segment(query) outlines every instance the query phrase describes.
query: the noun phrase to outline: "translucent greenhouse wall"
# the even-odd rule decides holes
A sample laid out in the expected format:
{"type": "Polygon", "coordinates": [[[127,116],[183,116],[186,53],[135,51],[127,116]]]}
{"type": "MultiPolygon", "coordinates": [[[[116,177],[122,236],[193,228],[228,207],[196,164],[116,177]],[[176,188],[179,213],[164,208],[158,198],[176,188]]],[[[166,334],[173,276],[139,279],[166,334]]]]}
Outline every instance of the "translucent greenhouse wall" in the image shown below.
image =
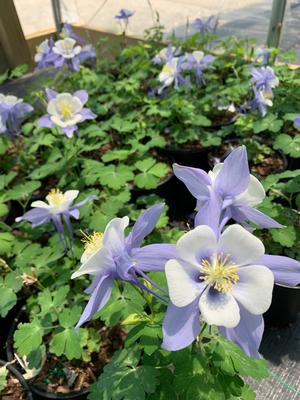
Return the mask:
{"type": "MultiPolygon", "coordinates": [[[[119,23],[114,17],[121,8],[125,8],[136,11],[130,22],[127,32],[128,36],[142,38],[145,30],[153,25],[157,11],[167,36],[174,31],[179,36],[184,36],[192,32],[191,28],[187,29],[187,25],[198,17],[204,18],[216,14],[219,18],[219,25],[218,32],[223,36],[231,34],[256,38],[259,44],[266,43],[272,9],[273,0],[149,0],[60,0],[62,19],[76,25],[101,31],[118,34],[121,30],[119,23]]],[[[52,0],[14,0],[19,17],[26,37],[36,36],[55,29],[55,23],[52,10],[52,0]]],[[[298,38],[300,11],[300,0],[288,0],[287,3],[282,35],[280,44],[283,49],[290,49],[296,47],[300,53],[300,44],[298,38]]]]}

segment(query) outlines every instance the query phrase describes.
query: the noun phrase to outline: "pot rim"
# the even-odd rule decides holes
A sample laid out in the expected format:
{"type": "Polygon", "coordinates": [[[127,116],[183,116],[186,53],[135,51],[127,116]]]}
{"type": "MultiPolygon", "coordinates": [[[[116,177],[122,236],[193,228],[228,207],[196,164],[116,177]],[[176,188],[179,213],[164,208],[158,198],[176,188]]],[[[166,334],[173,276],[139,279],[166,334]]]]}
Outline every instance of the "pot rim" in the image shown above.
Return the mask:
{"type": "Polygon", "coordinates": [[[31,387],[30,386],[23,376],[13,365],[9,364],[8,363],[7,361],[0,359],[0,366],[6,366],[6,367],[11,374],[19,381],[21,385],[24,390],[26,397],[27,400],[33,400],[33,396],[31,391],[31,387]]]}
{"type": "MultiPolygon", "coordinates": [[[[37,395],[38,395],[47,399],[66,400],[80,399],[81,398],[89,393],[89,387],[78,391],[74,391],[67,393],[52,393],[45,390],[41,389],[36,385],[27,381],[19,371],[14,367],[24,380],[29,389],[30,393],[32,392],[37,395]]],[[[25,307],[23,306],[19,311],[13,321],[9,330],[6,342],[6,352],[7,358],[9,362],[14,359],[13,354],[13,335],[16,329],[17,325],[20,321],[20,316],[25,313],[25,307]]],[[[32,394],[27,400],[33,400],[32,394]]]]}

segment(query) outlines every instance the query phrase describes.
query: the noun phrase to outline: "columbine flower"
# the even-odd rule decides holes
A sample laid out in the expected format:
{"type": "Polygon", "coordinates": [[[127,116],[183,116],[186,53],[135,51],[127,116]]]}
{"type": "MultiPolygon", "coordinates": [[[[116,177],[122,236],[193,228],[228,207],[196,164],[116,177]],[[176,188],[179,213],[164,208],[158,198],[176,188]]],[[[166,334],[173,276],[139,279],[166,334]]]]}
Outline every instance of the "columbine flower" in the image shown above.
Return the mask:
{"type": "Polygon", "coordinates": [[[38,64],[37,68],[45,67],[45,61],[48,54],[50,53],[51,49],[49,39],[46,39],[40,43],[36,48],[36,53],[34,57],[34,61],[38,64]]]}
{"type": "Polygon", "coordinates": [[[82,47],[76,44],[76,40],[67,36],[66,38],[59,40],[55,42],[52,51],[57,56],[53,63],[54,67],[59,68],[66,64],[72,69],[76,71],[80,70],[80,60],[79,55],[82,49],[82,47]]]}
{"type": "Polygon", "coordinates": [[[278,86],[279,84],[279,80],[271,67],[267,66],[268,67],[251,68],[250,73],[252,77],[252,82],[257,90],[258,91],[263,92],[264,96],[266,94],[272,94],[272,89],[278,86]]]}
{"type": "Polygon", "coordinates": [[[153,63],[157,65],[165,64],[166,63],[170,61],[175,57],[179,56],[180,52],[181,52],[181,48],[177,48],[169,44],[167,47],[162,49],[152,60],[153,63]]]}
{"type": "Polygon", "coordinates": [[[53,222],[58,232],[60,238],[64,240],[67,249],[67,244],[66,235],[64,231],[63,222],[65,223],[68,232],[72,238],[72,229],[70,220],[70,216],[78,220],[80,215],[79,209],[88,202],[96,198],[95,195],[88,196],[86,199],[76,204],[72,204],[79,194],[79,190],[69,190],[63,193],[58,189],[52,189],[46,197],[47,202],[38,200],[31,203],[32,210],[26,212],[23,216],[16,218],[16,223],[25,220],[32,223],[32,227],[36,227],[51,221],[53,222]]]}
{"type": "Polygon", "coordinates": [[[68,22],[64,23],[60,33],[59,36],[63,39],[67,38],[71,38],[75,40],[79,43],[82,44],[86,43],[86,40],[80,36],[76,34],[75,33],[72,28],[72,27],[68,22]]]}
{"type": "Polygon", "coordinates": [[[196,18],[192,24],[193,26],[198,32],[203,33],[215,33],[216,31],[217,26],[218,22],[218,18],[217,17],[212,15],[213,16],[210,16],[206,19],[196,18]]]}
{"type": "Polygon", "coordinates": [[[255,54],[256,58],[255,61],[261,60],[261,66],[265,66],[268,64],[270,56],[274,49],[272,48],[256,48],[255,50],[255,54]]]}
{"type": "Polygon", "coordinates": [[[128,20],[134,13],[135,12],[127,9],[122,9],[117,13],[119,14],[115,15],[115,18],[120,20],[124,20],[128,21],[128,20]]]}
{"type": "Polygon", "coordinates": [[[209,67],[209,63],[213,62],[215,58],[211,55],[206,55],[201,51],[194,51],[191,53],[186,53],[185,57],[185,61],[183,65],[183,69],[190,70],[194,71],[196,78],[197,83],[200,84],[204,84],[203,70],[207,69],[209,67]]]}
{"type": "Polygon", "coordinates": [[[297,116],[294,120],[294,124],[296,128],[300,129],[300,115],[298,118],[297,116]]]}
{"type": "Polygon", "coordinates": [[[20,128],[22,123],[26,118],[29,113],[33,111],[33,107],[27,103],[23,102],[23,99],[10,95],[4,95],[0,93],[0,133],[5,133],[13,135],[19,133],[20,128]]]}
{"type": "Polygon", "coordinates": [[[109,299],[111,293],[114,280],[122,280],[133,284],[140,288],[158,296],[147,286],[142,283],[138,278],[142,278],[163,292],[144,272],[163,271],[166,261],[174,256],[176,253],[175,245],[165,244],[153,244],[142,247],[140,246],[145,236],[149,234],[154,228],[159,218],[163,208],[163,204],[159,204],[151,207],[140,215],[129,234],[125,237],[124,232],[129,223],[129,217],[115,218],[110,221],[105,230],[104,234],[96,233],[87,239],[84,252],[81,258],[81,267],[71,276],[74,278],[84,274],[89,274],[94,276],[91,286],[85,291],[92,295],[76,327],[91,319],[93,315],[103,308],[109,299]]]}
{"type": "Polygon", "coordinates": [[[52,128],[53,127],[58,127],[64,132],[67,137],[72,137],[77,128],[77,124],[86,120],[95,118],[97,116],[89,109],[84,107],[84,105],[88,100],[88,93],[84,90],[75,91],[73,95],[69,93],[58,93],[50,89],[46,89],[46,92],[48,100],[47,111],[49,113],[40,118],[38,122],[39,126],[52,128]]]}
{"type": "Polygon", "coordinates": [[[167,87],[173,84],[176,89],[180,86],[183,85],[187,85],[189,81],[188,82],[188,78],[184,78],[182,75],[182,66],[184,61],[184,57],[175,57],[165,64],[163,68],[158,77],[159,82],[163,83],[162,84],[158,91],[159,94],[167,87]]]}
{"type": "Polygon", "coordinates": [[[266,312],[271,303],[274,278],[278,282],[300,282],[300,263],[285,257],[280,257],[264,255],[264,246],[260,240],[239,225],[231,225],[218,238],[210,227],[202,225],[182,236],[177,243],[178,259],[171,259],[166,264],[166,274],[171,300],[163,324],[164,341],[162,347],[169,350],[179,350],[189,345],[200,332],[200,319],[210,325],[217,325],[224,336],[238,344],[249,356],[258,357],[258,350],[264,327],[262,313],[266,312]]]}
{"type": "Polygon", "coordinates": [[[257,109],[258,109],[262,117],[264,117],[267,113],[267,107],[271,107],[273,106],[273,102],[272,100],[273,96],[272,92],[265,92],[262,90],[258,90],[254,88],[254,92],[255,96],[247,105],[253,111],[257,109]]]}
{"type": "Polygon", "coordinates": [[[200,169],[182,166],[174,164],[174,172],[177,177],[184,182],[189,190],[197,200],[197,214],[195,220],[195,225],[209,225],[216,231],[221,230],[231,218],[240,223],[245,224],[247,220],[253,222],[259,226],[269,228],[278,228],[282,226],[272,219],[253,207],[261,203],[265,196],[265,192],[261,184],[249,171],[246,147],[240,146],[232,151],[223,163],[219,163],[208,174],[204,171],[200,169]]]}

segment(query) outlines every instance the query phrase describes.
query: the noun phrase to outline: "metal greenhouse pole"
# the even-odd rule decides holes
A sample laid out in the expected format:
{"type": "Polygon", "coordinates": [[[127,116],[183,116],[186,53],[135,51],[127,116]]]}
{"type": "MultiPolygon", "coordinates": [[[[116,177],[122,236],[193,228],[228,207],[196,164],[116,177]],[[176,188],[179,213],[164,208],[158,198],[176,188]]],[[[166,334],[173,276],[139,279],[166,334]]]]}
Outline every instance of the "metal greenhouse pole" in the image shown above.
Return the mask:
{"type": "Polygon", "coordinates": [[[62,25],[62,15],[61,11],[60,0],[51,0],[52,4],[52,8],[57,32],[60,32],[62,25]]]}
{"type": "Polygon", "coordinates": [[[278,47],[282,28],[285,11],[287,0],[273,0],[272,11],[269,28],[268,33],[267,42],[267,46],[270,47],[278,47]]]}

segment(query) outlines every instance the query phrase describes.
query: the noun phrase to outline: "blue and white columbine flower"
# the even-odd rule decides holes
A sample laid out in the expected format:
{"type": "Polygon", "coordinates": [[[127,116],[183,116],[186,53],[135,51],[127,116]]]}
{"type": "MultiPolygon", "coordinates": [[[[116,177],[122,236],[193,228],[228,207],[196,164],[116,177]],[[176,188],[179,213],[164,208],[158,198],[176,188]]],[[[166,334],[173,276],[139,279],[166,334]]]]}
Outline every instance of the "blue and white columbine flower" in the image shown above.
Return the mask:
{"type": "Polygon", "coordinates": [[[77,128],[77,124],[89,119],[93,119],[97,116],[89,109],[84,107],[84,105],[88,100],[88,93],[84,90],[77,91],[73,94],[67,93],[58,93],[50,89],[46,89],[46,92],[48,100],[47,111],[49,113],[40,118],[38,122],[39,126],[52,128],[53,127],[58,127],[64,132],[67,137],[72,137],[77,128]]]}
{"type": "Polygon", "coordinates": [[[132,284],[159,297],[149,286],[144,284],[139,278],[146,281],[158,289],[164,294],[164,290],[158,287],[145,273],[153,271],[164,271],[164,267],[167,260],[175,256],[176,258],[176,249],[175,245],[169,244],[152,244],[140,247],[143,240],[154,228],[160,216],[163,209],[163,204],[159,204],[151,207],[140,215],[133,227],[131,231],[126,237],[124,232],[129,223],[129,217],[117,218],[113,218],[105,228],[104,235],[98,232],[86,239],[85,250],[81,258],[81,267],[71,276],[74,278],[84,274],[88,274],[94,277],[91,285],[86,291],[91,297],[76,327],[78,327],[92,318],[94,314],[104,307],[110,297],[114,280],[122,280],[132,284]]]}
{"type": "Polygon", "coordinates": [[[264,328],[264,324],[262,314],[267,311],[271,303],[274,280],[279,283],[290,284],[296,284],[300,282],[300,263],[287,257],[283,257],[264,255],[264,246],[260,240],[239,225],[230,225],[219,237],[209,226],[201,225],[181,237],[177,243],[177,249],[178,257],[168,261],[165,268],[171,303],[170,301],[163,325],[163,332],[164,338],[162,347],[172,351],[181,349],[189,345],[198,335],[200,331],[200,321],[205,322],[210,325],[216,325],[224,336],[236,343],[250,356],[259,357],[258,351],[264,328]]]}
{"type": "Polygon", "coordinates": [[[218,18],[216,16],[212,15],[213,16],[210,16],[206,19],[196,18],[193,23],[192,25],[196,30],[197,32],[202,33],[215,33],[216,31],[217,26],[218,22],[218,18]]]}
{"type": "Polygon", "coordinates": [[[265,94],[272,94],[272,89],[278,86],[279,84],[279,80],[277,76],[275,75],[274,71],[271,67],[267,66],[267,67],[262,66],[262,67],[255,68],[251,68],[250,73],[252,77],[252,82],[254,86],[258,91],[262,91],[265,94]]]}
{"type": "Polygon", "coordinates": [[[10,135],[14,135],[20,132],[21,124],[25,120],[29,113],[33,111],[33,107],[27,103],[25,103],[22,99],[12,95],[5,95],[0,93],[0,133],[5,133],[10,135]]]}
{"type": "Polygon", "coordinates": [[[180,52],[181,52],[181,48],[176,48],[170,44],[165,48],[161,49],[157,55],[152,59],[152,62],[157,65],[161,65],[166,63],[170,61],[175,57],[179,56],[180,52]]]}
{"type": "Polygon", "coordinates": [[[247,225],[247,221],[253,222],[259,226],[267,228],[278,228],[283,227],[274,220],[256,209],[254,207],[261,203],[265,197],[265,191],[258,179],[249,173],[247,153],[245,146],[240,146],[232,151],[225,161],[216,165],[213,170],[207,174],[204,170],[175,164],[173,168],[175,174],[187,187],[192,194],[197,200],[197,214],[195,218],[195,225],[208,225],[214,228],[216,232],[220,231],[231,218],[240,223],[247,225]]]}
{"type": "Polygon", "coordinates": [[[210,65],[209,64],[214,61],[214,57],[211,55],[206,55],[201,51],[194,51],[191,53],[186,53],[185,56],[185,61],[183,64],[183,69],[193,71],[195,74],[196,80],[198,84],[204,84],[203,70],[207,69],[210,65]]]}
{"type": "Polygon", "coordinates": [[[116,19],[128,21],[129,18],[134,15],[134,11],[133,11],[126,9],[121,9],[115,16],[116,19]]]}
{"type": "Polygon", "coordinates": [[[167,87],[173,84],[175,89],[176,89],[180,86],[189,84],[189,78],[182,75],[183,69],[184,57],[174,57],[164,65],[158,77],[159,82],[163,85],[157,90],[159,94],[167,87]]]}
{"type": "Polygon", "coordinates": [[[60,237],[64,240],[65,246],[67,248],[66,234],[64,230],[63,221],[65,224],[72,241],[72,229],[70,220],[70,216],[78,220],[80,215],[79,209],[88,202],[95,199],[96,195],[91,195],[84,200],[76,204],[73,204],[74,200],[79,196],[79,190],[69,190],[63,193],[58,189],[52,189],[46,197],[46,202],[39,200],[31,203],[32,210],[26,212],[23,216],[16,218],[16,223],[25,220],[32,223],[32,227],[36,227],[51,221],[54,223],[60,237]]]}
{"type": "Polygon", "coordinates": [[[79,55],[82,50],[81,46],[77,44],[75,39],[68,37],[55,41],[52,51],[56,56],[54,63],[54,67],[59,68],[66,64],[74,70],[78,71],[80,67],[80,60],[79,55]]]}

